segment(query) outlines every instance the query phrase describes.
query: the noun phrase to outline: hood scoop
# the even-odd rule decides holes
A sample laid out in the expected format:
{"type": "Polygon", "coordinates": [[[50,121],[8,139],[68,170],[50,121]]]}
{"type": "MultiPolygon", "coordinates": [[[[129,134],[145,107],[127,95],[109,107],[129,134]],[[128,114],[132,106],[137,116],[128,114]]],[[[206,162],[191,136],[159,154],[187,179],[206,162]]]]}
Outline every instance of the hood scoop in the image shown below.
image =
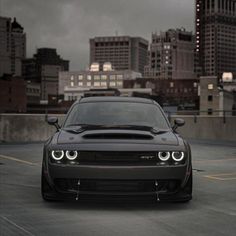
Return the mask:
{"type": "Polygon", "coordinates": [[[86,139],[124,139],[141,140],[152,140],[153,138],[153,136],[145,134],[127,133],[95,133],[93,134],[89,134],[83,135],[83,138],[86,139]]]}

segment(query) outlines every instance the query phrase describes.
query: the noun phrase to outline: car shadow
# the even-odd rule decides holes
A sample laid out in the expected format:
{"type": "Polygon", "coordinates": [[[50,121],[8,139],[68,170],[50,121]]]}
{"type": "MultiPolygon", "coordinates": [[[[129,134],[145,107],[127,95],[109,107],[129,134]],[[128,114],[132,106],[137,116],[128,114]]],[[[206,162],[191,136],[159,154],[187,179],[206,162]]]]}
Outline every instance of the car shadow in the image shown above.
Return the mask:
{"type": "Polygon", "coordinates": [[[85,210],[118,211],[127,211],[142,210],[150,211],[154,210],[161,211],[166,211],[185,210],[194,208],[193,207],[193,203],[191,201],[186,203],[170,202],[161,202],[146,200],[139,201],[134,199],[133,200],[129,199],[122,199],[122,200],[110,198],[111,199],[98,199],[94,198],[94,199],[85,200],[71,201],[46,202],[44,202],[45,207],[48,207],[53,209],[62,210],[85,210]]]}

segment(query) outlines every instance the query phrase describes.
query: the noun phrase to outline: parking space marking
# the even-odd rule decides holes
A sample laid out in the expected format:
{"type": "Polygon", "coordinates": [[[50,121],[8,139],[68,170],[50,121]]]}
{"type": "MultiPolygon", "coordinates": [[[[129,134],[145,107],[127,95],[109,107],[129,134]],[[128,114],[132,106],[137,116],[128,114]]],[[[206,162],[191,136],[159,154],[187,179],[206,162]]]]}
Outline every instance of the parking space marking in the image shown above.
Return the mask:
{"type": "Polygon", "coordinates": [[[3,219],[10,224],[14,226],[25,233],[28,235],[34,236],[34,234],[33,234],[27,230],[20,226],[15,223],[7,218],[8,217],[1,216],[2,220],[3,219]]]}
{"type": "Polygon", "coordinates": [[[26,164],[31,165],[37,165],[39,164],[35,163],[23,160],[13,157],[0,154],[0,158],[2,158],[14,161],[26,164]]]}
{"type": "Polygon", "coordinates": [[[198,163],[213,162],[219,162],[232,161],[236,161],[236,158],[231,158],[229,159],[220,159],[216,160],[218,159],[210,160],[194,160],[192,161],[198,163]]]}
{"type": "Polygon", "coordinates": [[[203,176],[206,178],[218,180],[224,181],[225,180],[236,180],[236,172],[234,173],[225,173],[219,174],[209,175],[203,176]]]}

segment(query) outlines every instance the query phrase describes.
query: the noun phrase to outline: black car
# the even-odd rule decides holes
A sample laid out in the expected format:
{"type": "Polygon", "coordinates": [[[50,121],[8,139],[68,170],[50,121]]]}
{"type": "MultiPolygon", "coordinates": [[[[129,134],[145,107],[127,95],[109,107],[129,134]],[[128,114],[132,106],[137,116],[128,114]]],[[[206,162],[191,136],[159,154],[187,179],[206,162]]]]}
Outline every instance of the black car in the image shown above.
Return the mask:
{"type": "Polygon", "coordinates": [[[56,126],[57,132],[45,143],[42,170],[41,192],[44,200],[77,199],[88,196],[124,196],[141,197],[149,196],[153,197],[158,201],[173,201],[186,202],[192,199],[192,175],[191,152],[189,144],[176,133],[176,127],[184,125],[184,120],[176,119],[172,128],[162,109],[155,101],[143,98],[125,97],[87,97],[75,102],[70,109],[61,128],[56,117],[48,117],[48,124],[56,126]]]}

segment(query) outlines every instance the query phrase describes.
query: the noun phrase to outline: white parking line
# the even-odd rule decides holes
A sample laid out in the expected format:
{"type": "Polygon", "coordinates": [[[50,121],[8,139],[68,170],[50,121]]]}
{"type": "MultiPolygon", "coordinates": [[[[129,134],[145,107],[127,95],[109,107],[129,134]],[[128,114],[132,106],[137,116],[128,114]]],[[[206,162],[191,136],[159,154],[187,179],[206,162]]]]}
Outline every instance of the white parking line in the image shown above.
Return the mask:
{"type": "Polygon", "coordinates": [[[13,157],[9,156],[3,155],[0,154],[0,158],[2,158],[14,161],[26,164],[31,165],[37,165],[39,164],[35,163],[23,160],[13,157]]]}
{"type": "Polygon", "coordinates": [[[35,236],[35,235],[30,232],[22,227],[18,225],[12,221],[7,218],[7,217],[2,216],[0,217],[9,223],[22,231],[28,235],[35,236]]]}
{"type": "Polygon", "coordinates": [[[235,180],[236,178],[236,173],[222,173],[220,174],[209,175],[203,176],[206,178],[218,180],[223,180],[221,181],[228,180],[235,180]]]}
{"type": "Polygon", "coordinates": [[[193,162],[199,163],[214,162],[221,162],[232,161],[236,161],[236,158],[229,158],[227,159],[220,159],[216,160],[218,159],[208,160],[193,160],[193,162]]]}

